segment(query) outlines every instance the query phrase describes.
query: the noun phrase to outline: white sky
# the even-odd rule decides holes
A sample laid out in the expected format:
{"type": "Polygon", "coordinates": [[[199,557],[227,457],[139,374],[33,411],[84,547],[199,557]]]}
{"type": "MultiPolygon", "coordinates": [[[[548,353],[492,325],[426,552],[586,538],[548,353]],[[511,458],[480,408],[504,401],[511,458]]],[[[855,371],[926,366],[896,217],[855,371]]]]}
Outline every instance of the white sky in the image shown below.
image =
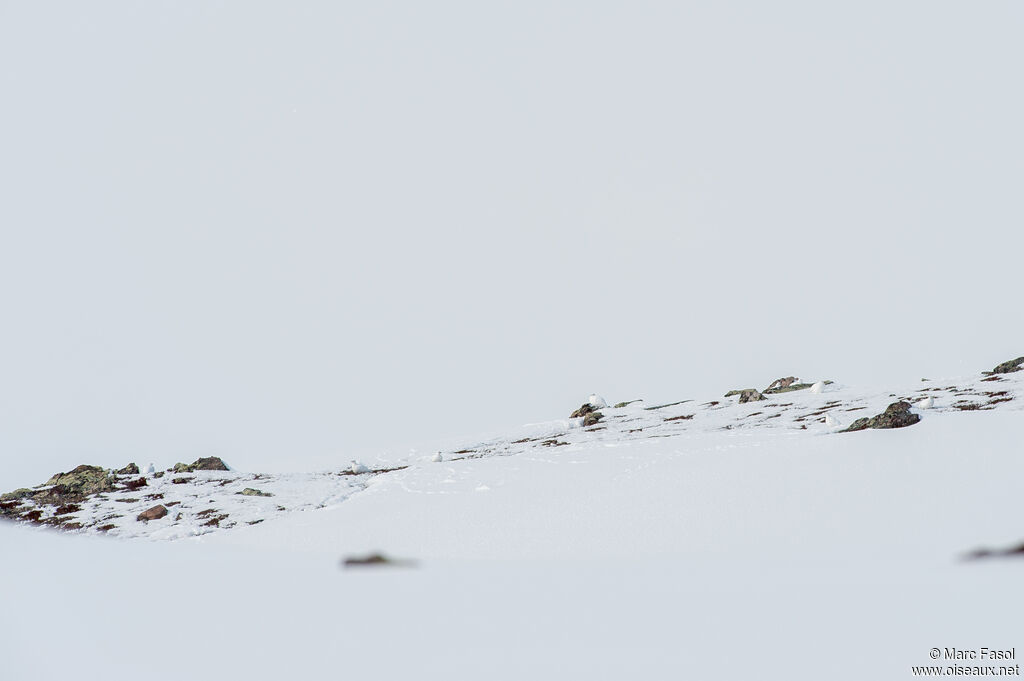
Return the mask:
{"type": "Polygon", "coordinates": [[[0,2],[0,489],[35,483],[80,463],[172,462],[216,453],[241,469],[301,469],[437,438],[565,416],[594,390],[612,400],[702,397],[792,374],[860,384],[980,371],[1024,352],[1020,294],[1024,98],[1020,86],[1024,8],[1017,2],[752,3],[520,2],[497,3],[0,2]]]}

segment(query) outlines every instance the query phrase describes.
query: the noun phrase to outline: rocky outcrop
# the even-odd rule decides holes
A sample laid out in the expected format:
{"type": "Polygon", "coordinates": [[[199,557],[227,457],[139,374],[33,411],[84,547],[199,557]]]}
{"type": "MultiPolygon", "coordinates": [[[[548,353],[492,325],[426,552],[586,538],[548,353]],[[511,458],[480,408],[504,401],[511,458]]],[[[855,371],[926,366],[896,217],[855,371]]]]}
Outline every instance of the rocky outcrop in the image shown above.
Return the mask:
{"type": "Polygon", "coordinates": [[[1024,370],[1024,357],[1018,357],[1018,358],[1004,362],[995,367],[991,372],[986,372],[984,373],[998,374],[1011,373],[1024,370]]]}
{"type": "Polygon", "coordinates": [[[225,463],[218,457],[204,457],[198,459],[191,464],[176,463],[169,472],[180,473],[184,473],[193,472],[201,470],[208,471],[228,471],[229,469],[225,463]]]}
{"type": "Polygon", "coordinates": [[[583,427],[589,427],[597,424],[603,417],[602,412],[595,411],[591,411],[584,416],[582,423],[583,427]]]}
{"type": "Polygon", "coordinates": [[[137,517],[137,521],[145,522],[162,518],[168,514],[168,509],[163,505],[157,505],[140,513],[137,517]]]}
{"type": "Polygon", "coordinates": [[[802,390],[812,387],[811,383],[800,383],[798,378],[791,376],[790,377],[780,378],[775,381],[767,388],[763,391],[763,394],[776,394],[802,390]]]}
{"type": "Polygon", "coordinates": [[[117,473],[119,475],[136,475],[140,473],[139,467],[133,462],[123,468],[118,470],[117,473]]]}
{"type": "Polygon", "coordinates": [[[570,418],[584,418],[589,414],[595,411],[595,408],[589,403],[584,403],[581,407],[570,414],[570,418]]]}
{"type": "Polygon", "coordinates": [[[889,405],[883,413],[869,418],[861,418],[856,420],[847,428],[838,432],[853,432],[868,429],[886,429],[906,427],[920,422],[920,415],[910,412],[911,404],[905,401],[899,401],[889,405]]]}
{"type": "Polygon", "coordinates": [[[765,396],[755,389],[747,389],[740,391],[739,400],[739,404],[755,401],[765,400],[765,396]]]}
{"type": "Polygon", "coordinates": [[[206,471],[228,471],[229,469],[227,465],[218,457],[205,457],[197,460],[189,466],[190,471],[197,471],[201,470],[206,471]]]}
{"type": "Polygon", "coordinates": [[[235,494],[247,496],[270,497],[274,495],[254,488],[246,488],[241,491],[235,494]]]}

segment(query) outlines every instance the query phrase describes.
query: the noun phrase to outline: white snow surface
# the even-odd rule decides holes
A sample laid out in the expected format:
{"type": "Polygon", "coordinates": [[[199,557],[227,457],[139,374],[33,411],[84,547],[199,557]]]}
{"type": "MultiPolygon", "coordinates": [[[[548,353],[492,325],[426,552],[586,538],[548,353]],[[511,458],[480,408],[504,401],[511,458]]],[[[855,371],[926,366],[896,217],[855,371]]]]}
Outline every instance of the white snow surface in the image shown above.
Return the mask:
{"type": "Polygon", "coordinates": [[[821,395],[806,389],[739,406],[734,398],[606,408],[601,423],[585,430],[561,418],[454,448],[436,463],[419,456],[375,463],[369,473],[254,474],[237,471],[163,475],[136,491],[110,494],[72,515],[85,529],[65,532],[0,522],[2,613],[0,648],[4,679],[406,678],[505,679],[912,679],[911,666],[928,665],[930,648],[1024,648],[1017,608],[1022,561],[1015,559],[966,561],[963,554],[978,547],[1006,548],[1024,540],[1021,439],[1024,376],[1018,373],[985,382],[978,378],[928,381],[898,390],[862,390],[834,383],[821,395]],[[871,416],[898,398],[912,400],[939,395],[918,425],[896,430],[837,434],[824,418],[871,416]],[[375,552],[417,563],[415,567],[341,568],[341,559],[375,552]],[[180,502],[161,520],[142,523],[134,515],[157,502],[180,502]],[[274,496],[242,496],[246,487],[274,496]]]}

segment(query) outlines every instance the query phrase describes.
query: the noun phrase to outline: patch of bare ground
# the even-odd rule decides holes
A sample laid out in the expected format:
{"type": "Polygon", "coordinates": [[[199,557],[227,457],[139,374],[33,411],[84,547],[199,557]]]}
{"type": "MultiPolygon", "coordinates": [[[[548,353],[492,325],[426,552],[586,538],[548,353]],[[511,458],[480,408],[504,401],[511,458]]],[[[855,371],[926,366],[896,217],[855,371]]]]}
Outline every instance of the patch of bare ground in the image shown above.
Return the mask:
{"type": "Polygon", "coordinates": [[[681,415],[673,417],[666,418],[663,420],[667,422],[672,421],[689,420],[694,417],[693,413],[688,415],[681,415]]]}

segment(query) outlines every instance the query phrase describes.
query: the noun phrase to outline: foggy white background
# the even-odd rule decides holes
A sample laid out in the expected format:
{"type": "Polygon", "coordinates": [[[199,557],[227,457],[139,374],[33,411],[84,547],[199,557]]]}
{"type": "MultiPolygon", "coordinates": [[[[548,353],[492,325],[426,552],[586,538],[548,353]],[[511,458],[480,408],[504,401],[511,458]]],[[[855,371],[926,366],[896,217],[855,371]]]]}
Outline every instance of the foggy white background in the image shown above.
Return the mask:
{"type": "Polygon", "coordinates": [[[751,3],[2,2],[0,16],[0,489],[32,484],[78,464],[171,463],[217,454],[243,470],[300,470],[440,438],[565,416],[594,390],[611,400],[706,397],[791,374],[865,384],[980,371],[1024,352],[1020,292],[1024,101],[1020,86],[1022,6],[1016,2],[751,3]]]}

